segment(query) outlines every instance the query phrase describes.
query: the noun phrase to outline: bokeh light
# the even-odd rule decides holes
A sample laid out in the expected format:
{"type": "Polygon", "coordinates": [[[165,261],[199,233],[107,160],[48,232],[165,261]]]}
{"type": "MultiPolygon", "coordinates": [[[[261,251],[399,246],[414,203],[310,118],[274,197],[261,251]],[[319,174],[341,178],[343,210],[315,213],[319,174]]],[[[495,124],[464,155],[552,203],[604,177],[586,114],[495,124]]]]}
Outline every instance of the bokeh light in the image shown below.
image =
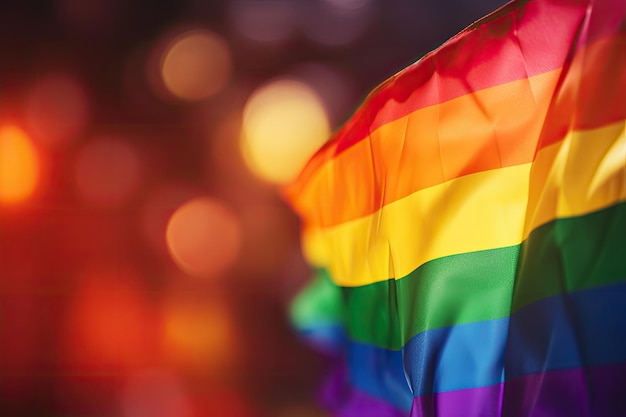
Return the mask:
{"type": "Polygon", "coordinates": [[[14,126],[4,126],[0,128],[0,203],[15,203],[23,200],[29,197],[34,191],[38,183],[40,168],[40,162],[37,152],[30,139],[22,130],[14,126]]]}
{"type": "Polygon", "coordinates": [[[161,67],[162,81],[169,92],[179,99],[192,101],[205,99],[223,89],[229,80],[232,69],[232,62],[229,47],[223,38],[217,34],[208,30],[199,29],[186,32],[173,39],[162,56],[161,67]]]}
{"type": "Polygon", "coordinates": [[[142,235],[150,246],[160,254],[168,255],[168,250],[166,242],[166,234],[167,226],[171,217],[178,208],[186,202],[194,198],[202,196],[207,191],[202,188],[179,182],[170,181],[159,185],[150,191],[144,203],[140,220],[138,224],[142,235]]]}
{"type": "Polygon", "coordinates": [[[166,232],[166,239],[171,256],[181,269],[192,276],[205,277],[214,277],[219,275],[234,262],[238,254],[240,243],[240,233],[238,220],[228,207],[219,201],[208,197],[203,197],[190,200],[181,206],[174,212],[169,221],[166,232]]]}
{"type": "Polygon", "coordinates": [[[57,74],[59,75],[50,75],[36,81],[31,87],[27,94],[25,102],[24,115],[28,130],[36,141],[44,146],[51,147],[63,146],[76,139],[83,131],[87,125],[89,112],[89,103],[87,93],[82,84],[74,78],[67,75],[57,74]]]}
{"type": "Polygon", "coordinates": [[[134,148],[128,143],[119,138],[112,136],[102,136],[88,142],[79,150],[75,164],[75,181],[78,190],[83,199],[92,205],[107,208],[117,208],[131,198],[141,181],[143,172],[140,158],[134,148]]]}
{"type": "Polygon", "coordinates": [[[290,326],[287,312],[290,301],[309,279],[310,269],[300,250],[300,221],[278,194],[277,185],[290,181],[310,157],[345,120],[372,87],[410,63],[504,0],[469,2],[396,2],[392,8],[380,0],[165,0],[151,3],[119,0],[53,0],[49,2],[2,2],[3,36],[0,47],[0,127],[0,341],[0,416],[219,417],[323,417],[314,404],[320,377],[332,363],[305,346],[290,326]]]}
{"type": "Polygon", "coordinates": [[[64,344],[65,359],[73,368],[94,371],[113,371],[121,374],[148,366],[155,360],[158,323],[155,319],[156,315],[139,283],[139,277],[130,267],[112,266],[94,267],[81,274],[78,290],[68,311],[64,344]]]}
{"type": "Polygon", "coordinates": [[[182,291],[174,292],[165,302],[163,308],[163,316],[162,343],[167,362],[172,366],[188,374],[210,376],[219,380],[226,377],[233,378],[236,370],[236,361],[238,354],[238,342],[233,315],[225,302],[215,295],[209,296],[182,291]],[[223,375],[227,369],[230,375],[223,375]]]}
{"type": "Polygon", "coordinates": [[[253,93],[246,104],[244,111],[241,144],[244,157],[249,166],[259,177],[274,183],[285,183],[293,179],[313,153],[327,140],[330,130],[327,114],[319,97],[311,87],[297,80],[281,79],[262,86],[253,93]]]}

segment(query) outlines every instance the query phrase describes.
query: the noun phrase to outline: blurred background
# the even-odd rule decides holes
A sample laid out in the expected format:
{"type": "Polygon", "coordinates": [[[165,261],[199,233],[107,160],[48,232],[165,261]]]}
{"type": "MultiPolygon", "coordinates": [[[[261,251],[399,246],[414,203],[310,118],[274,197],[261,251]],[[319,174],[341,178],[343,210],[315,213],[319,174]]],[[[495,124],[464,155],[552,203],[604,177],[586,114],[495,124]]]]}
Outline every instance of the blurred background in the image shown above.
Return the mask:
{"type": "Polygon", "coordinates": [[[0,4],[0,416],[111,417],[181,417],[326,416],[316,403],[317,388],[329,365],[328,358],[307,348],[290,329],[287,304],[311,275],[299,252],[299,222],[280,197],[280,186],[294,176],[307,158],[347,119],[369,90],[504,1],[338,0],[3,0],[0,4]]]}

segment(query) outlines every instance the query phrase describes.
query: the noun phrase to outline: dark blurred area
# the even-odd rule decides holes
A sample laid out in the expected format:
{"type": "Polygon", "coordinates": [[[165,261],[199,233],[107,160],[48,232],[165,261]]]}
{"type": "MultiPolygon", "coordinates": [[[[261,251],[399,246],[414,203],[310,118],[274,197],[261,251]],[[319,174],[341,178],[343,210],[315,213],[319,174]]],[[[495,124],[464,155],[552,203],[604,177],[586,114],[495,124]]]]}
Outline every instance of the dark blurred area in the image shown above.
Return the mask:
{"type": "Polygon", "coordinates": [[[370,89],[503,2],[389,0],[135,0],[5,0],[0,3],[0,416],[83,417],[325,416],[314,398],[329,359],[306,348],[289,328],[288,302],[309,278],[309,270],[299,252],[299,222],[280,198],[280,185],[292,178],[307,158],[349,116],[370,89]]]}

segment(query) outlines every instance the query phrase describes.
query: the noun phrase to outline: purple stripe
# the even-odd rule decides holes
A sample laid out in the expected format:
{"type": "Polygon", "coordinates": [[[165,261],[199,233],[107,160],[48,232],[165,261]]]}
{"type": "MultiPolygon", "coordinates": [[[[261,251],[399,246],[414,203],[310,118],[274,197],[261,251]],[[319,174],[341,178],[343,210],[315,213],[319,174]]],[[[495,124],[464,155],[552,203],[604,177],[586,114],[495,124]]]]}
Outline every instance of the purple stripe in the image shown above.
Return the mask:
{"type": "Polygon", "coordinates": [[[338,417],[409,417],[409,411],[396,408],[387,402],[381,399],[353,388],[348,379],[348,374],[344,366],[338,365],[334,371],[323,384],[318,396],[320,402],[322,406],[331,411],[332,415],[338,417]]]}
{"type": "Polygon", "coordinates": [[[488,416],[525,417],[540,416],[593,417],[611,417],[626,416],[626,395],[623,391],[626,386],[626,363],[588,368],[553,371],[530,375],[510,380],[503,384],[498,384],[486,387],[425,395],[414,398],[411,417],[483,417],[488,416]]]}
{"type": "Polygon", "coordinates": [[[504,384],[498,384],[485,387],[423,395],[418,397],[414,398],[412,408],[411,417],[454,417],[461,416],[468,417],[499,416],[500,406],[504,384]]]}
{"type": "Polygon", "coordinates": [[[620,364],[536,374],[508,381],[505,389],[503,415],[514,417],[541,415],[542,416],[592,417],[601,417],[626,416],[626,396],[624,392],[626,385],[626,364],[620,364]]]}

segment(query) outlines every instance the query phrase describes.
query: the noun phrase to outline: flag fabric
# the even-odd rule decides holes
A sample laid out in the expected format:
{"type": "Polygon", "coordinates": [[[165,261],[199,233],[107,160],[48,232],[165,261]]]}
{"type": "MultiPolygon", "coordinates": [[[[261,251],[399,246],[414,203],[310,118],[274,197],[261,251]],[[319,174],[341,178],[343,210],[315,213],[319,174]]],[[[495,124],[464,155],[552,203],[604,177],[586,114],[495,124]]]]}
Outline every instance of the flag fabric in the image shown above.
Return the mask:
{"type": "Polygon", "coordinates": [[[341,352],[346,362],[345,377],[333,380],[324,400],[341,416],[477,417],[482,416],[626,416],[626,221],[626,0],[534,0],[513,2],[475,23],[374,90],[352,117],[310,161],[284,194],[303,221],[303,251],[319,276],[293,307],[294,317],[302,333],[326,349],[341,352]]]}

